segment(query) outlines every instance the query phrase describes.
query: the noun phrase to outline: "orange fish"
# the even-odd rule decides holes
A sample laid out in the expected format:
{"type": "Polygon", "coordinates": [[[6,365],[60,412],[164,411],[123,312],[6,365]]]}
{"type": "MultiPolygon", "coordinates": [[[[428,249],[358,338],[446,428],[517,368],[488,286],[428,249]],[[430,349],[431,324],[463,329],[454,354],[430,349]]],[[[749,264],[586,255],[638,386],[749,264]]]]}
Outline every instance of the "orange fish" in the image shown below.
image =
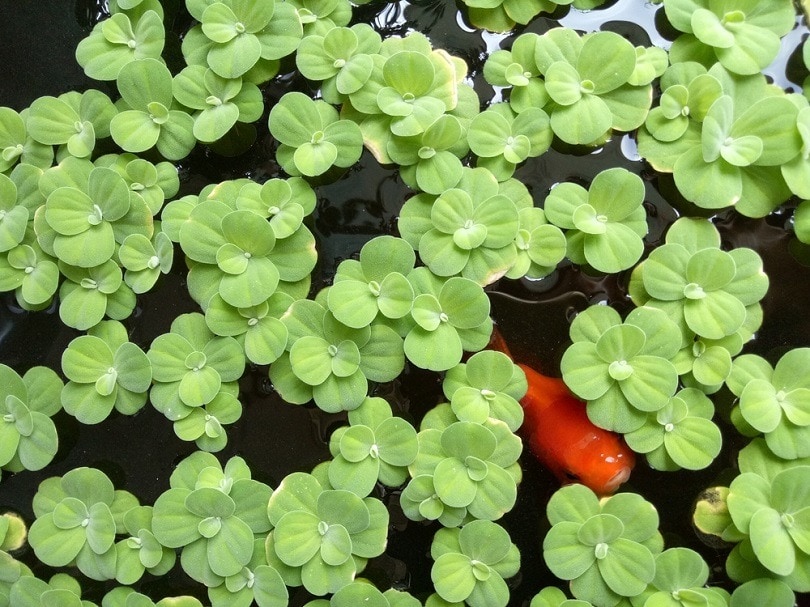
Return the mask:
{"type": "Polygon", "coordinates": [[[587,486],[599,495],[611,494],[628,479],[635,462],[635,456],[618,434],[596,427],[587,416],[585,403],[572,395],[562,379],[548,377],[523,364],[518,364],[527,376],[528,391],[521,401],[525,417],[520,432],[526,439],[533,455],[559,479],[562,484],[577,482],[587,486]]]}

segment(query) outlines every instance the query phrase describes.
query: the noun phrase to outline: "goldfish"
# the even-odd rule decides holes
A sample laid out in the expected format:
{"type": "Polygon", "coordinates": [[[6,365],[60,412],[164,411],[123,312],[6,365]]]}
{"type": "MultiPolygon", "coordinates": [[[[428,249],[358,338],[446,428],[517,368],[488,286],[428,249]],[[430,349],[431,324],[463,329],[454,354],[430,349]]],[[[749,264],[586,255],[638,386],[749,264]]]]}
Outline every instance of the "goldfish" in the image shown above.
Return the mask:
{"type": "MultiPolygon", "coordinates": [[[[623,482],[627,481],[635,464],[635,454],[627,446],[619,434],[598,427],[587,417],[586,403],[573,395],[562,379],[546,376],[526,364],[517,363],[526,375],[528,387],[527,393],[520,401],[524,414],[524,420],[519,432],[527,441],[532,454],[564,484],[579,482],[600,495],[613,494],[623,482]]],[[[496,325],[493,329],[487,348],[499,351],[514,359],[506,341],[496,325]]]]}
{"type": "Polygon", "coordinates": [[[547,377],[527,365],[519,364],[526,376],[528,385],[527,393],[520,401],[524,411],[524,421],[519,432],[527,439],[531,453],[564,484],[578,482],[588,487],[599,495],[609,495],[616,491],[621,484],[628,480],[635,463],[635,456],[618,434],[603,429],[593,424],[587,416],[585,403],[574,396],[560,378],[547,377]]]}

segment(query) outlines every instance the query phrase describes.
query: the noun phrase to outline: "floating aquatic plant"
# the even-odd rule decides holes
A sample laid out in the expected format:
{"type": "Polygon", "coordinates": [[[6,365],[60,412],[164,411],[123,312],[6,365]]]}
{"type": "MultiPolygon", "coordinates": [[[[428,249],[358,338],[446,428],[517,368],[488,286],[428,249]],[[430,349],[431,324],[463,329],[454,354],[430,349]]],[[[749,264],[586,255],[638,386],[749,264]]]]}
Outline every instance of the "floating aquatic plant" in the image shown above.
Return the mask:
{"type": "Polygon", "coordinates": [[[300,300],[293,303],[282,318],[289,334],[286,352],[271,366],[270,377],[279,393],[289,402],[303,404],[312,399],[323,410],[331,412],[355,409],[362,403],[368,393],[368,381],[388,382],[400,373],[404,365],[403,340],[395,331],[386,325],[378,324],[355,329],[342,324],[323,306],[313,300],[300,300]]]}
{"type": "Polygon", "coordinates": [[[58,436],[56,427],[51,418],[61,409],[59,394],[62,388],[62,381],[53,371],[46,367],[38,366],[31,368],[21,377],[11,368],[4,364],[0,366],[0,398],[0,409],[2,416],[0,423],[0,465],[3,469],[13,471],[42,469],[51,462],[58,450],[58,436]]]}
{"type": "Polygon", "coordinates": [[[198,141],[209,143],[221,139],[237,122],[248,123],[258,120],[264,108],[261,92],[255,84],[248,82],[242,82],[242,77],[230,78],[223,78],[211,70],[199,65],[189,65],[173,78],[172,85],[173,96],[178,102],[192,110],[194,119],[193,133],[198,141]]]}
{"type": "Polygon", "coordinates": [[[28,133],[26,123],[17,111],[7,107],[0,107],[0,172],[8,171],[18,164],[29,164],[36,167],[47,168],[52,164],[54,154],[52,146],[41,143],[33,139],[28,133]]]}
{"type": "Polygon", "coordinates": [[[810,446],[805,428],[810,421],[810,392],[805,380],[807,376],[805,369],[810,362],[810,348],[795,348],[785,353],[773,367],[764,359],[754,354],[745,354],[736,358],[727,381],[728,386],[739,400],[732,419],[741,431],[747,432],[749,428],[763,433],[767,445],[777,456],[787,459],[810,457],[810,446]]]}
{"type": "Polygon", "coordinates": [[[591,306],[576,316],[571,325],[570,334],[573,342],[566,350],[561,361],[563,378],[574,394],[588,402],[588,417],[601,427],[619,432],[630,432],[639,428],[646,422],[648,413],[660,411],[675,393],[678,383],[677,372],[671,361],[680,346],[678,326],[660,310],[645,307],[635,308],[623,322],[618,313],[610,307],[591,306]]]}
{"type": "Polygon", "coordinates": [[[126,151],[137,153],[156,147],[163,157],[172,160],[178,160],[186,157],[195,144],[194,120],[187,112],[173,108],[172,76],[167,67],[156,59],[147,58],[130,62],[121,68],[116,77],[117,86],[121,95],[123,108],[110,122],[110,132],[114,141],[126,151]]]}
{"type": "Polygon", "coordinates": [[[670,50],[672,63],[693,59],[711,64],[717,61],[727,69],[738,74],[757,74],[775,58],[780,46],[780,38],[793,29],[795,14],[792,5],[786,0],[779,0],[765,7],[752,3],[742,2],[725,5],[703,0],[668,0],[664,5],[667,17],[674,27],[685,34],[678,37],[670,50]]]}
{"type": "Polygon", "coordinates": [[[411,312],[415,292],[407,277],[414,268],[416,257],[410,245],[403,240],[389,236],[381,236],[371,240],[361,248],[358,260],[345,260],[340,263],[336,271],[333,284],[327,292],[327,301],[330,310],[337,320],[348,326],[358,329],[371,324],[377,318],[395,320],[401,319],[411,312]]]}
{"type": "Polygon", "coordinates": [[[311,177],[323,174],[332,166],[343,168],[353,165],[359,158],[362,151],[362,134],[357,124],[352,121],[340,119],[336,110],[324,101],[312,99],[303,93],[291,92],[285,94],[272,108],[268,119],[271,135],[281,143],[277,151],[277,157],[285,172],[292,176],[303,175],[311,177]]]}
{"type": "Polygon", "coordinates": [[[505,581],[517,572],[520,562],[520,555],[505,529],[495,523],[485,520],[474,520],[459,528],[440,529],[435,535],[431,547],[431,557],[435,560],[430,573],[438,595],[447,602],[464,602],[472,607],[505,607],[509,599],[509,591],[505,581]]]}
{"type": "Polygon", "coordinates": [[[89,77],[99,80],[116,80],[122,67],[132,61],[149,58],[158,59],[164,49],[165,35],[162,18],[156,11],[148,10],[141,15],[132,19],[124,13],[115,14],[95,25],[90,35],[80,41],[76,50],[76,59],[89,77]]]}
{"type": "Polygon", "coordinates": [[[630,268],[640,259],[644,249],[643,237],[647,235],[646,213],[642,205],[645,193],[643,181],[636,175],[622,168],[611,168],[597,174],[587,190],[576,183],[561,183],[554,187],[546,198],[544,208],[546,220],[566,230],[567,248],[566,256],[575,263],[588,264],[600,272],[613,273],[630,268]]]}
{"type": "Polygon", "coordinates": [[[62,405],[67,412],[86,424],[95,424],[101,422],[115,409],[121,413],[131,415],[137,413],[146,403],[148,391],[152,381],[152,367],[149,359],[141,348],[129,341],[125,327],[119,321],[102,321],[90,329],[87,334],[73,339],[62,355],[62,371],[69,380],[61,394],[62,405]]]}
{"type": "Polygon", "coordinates": [[[405,337],[404,350],[406,357],[417,366],[436,371],[447,370],[460,362],[463,350],[477,351],[485,346],[491,331],[491,320],[489,316],[489,301],[480,285],[469,279],[461,277],[442,279],[432,274],[425,268],[416,268],[408,277],[416,293],[411,312],[414,324],[405,337]]]}
{"type": "Polygon", "coordinates": [[[417,457],[418,445],[416,429],[403,418],[393,416],[390,405],[380,397],[367,397],[358,408],[348,411],[349,426],[337,428],[331,436],[329,445],[333,458],[329,463],[328,472],[329,484],[336,489],[348,489],[362,498],[370,495],[377,481],[394,488],[402,485],[408,478],[408,468],[417,457]]]}
{"type": "Polygon", "coordinates": [[[634,269],[630,283],[630,295],[636,305],[647,305],[663,310],[686,331],[708,339],[719,339],[733,334],[743,327],[749,313],[759,316],[759,302],[768,290],[768,278],[762,269],[762,261],[754,250],[742,247],[727,251],[720,249],[720,236],[716,228],[706,220],[684,217],[676,221],[668,231],[665,244],[655,249],[650,256],[634,269]]]}
{"type": "Polygon", "coordinates": [[[351,491],[324,488],[313,476],[302,473],[294,473],[286,477],[276,489],[267,506],[267,514],[274,528],[272,532],[272,562],[279,561],[297,573],[295,582],[288,576],[284,580],[288,585],[297,586],[302,585],[310,592],[318,596],[336,592],[354,579],[365,566],[367,559],[380,555],[385,550],[389,516],[384,504],[374,497],[361,498],[351,491]]]}
{"type": "MultiPolygon", "coordinates": [[[[190,0],[186,3],[189,13],[200,23],[190,30],[183,42],[183,53],[189,64],[207,64],[215,73],[223,78],[247,77],[251,81],[251,69],[267,69],[268,62],[272,62],[292,53],[298,45],[303,33],[301,24],[293,6],[288,3],[268,1],[258,5],[246,0],[229,0],[210,2],[203,0],[190,0]]],[[[266,73],[261,76],[262,81],[268,79],[266,73]]]]}
{"type": "Polygon", "coordinates": [[[419,449],[416,458],[409,468],[412,479],[402,493],[402,506],[406,516],[415,520],[439,520],[444,526],[455,527],[470,519],[497,520],[513,507],[520,475],[516,465],[522,447],[518,438],[511,433],[504,422],[492,419],[483,424],[465,421],[456,421],[445,417],[437,427],[422,427],[418,435],[419,449]]]}
{"type": "Polygon", "coordinates": [[[689,469],[701,469],[710,465],[720,452],[722,437],[719,427],[711,421],[714,414],[714,406],[710,399],[696,388],[685,388],[674,395],[662,409],[648,414],[647,421],[639,428],[624,435],[628,445],[636,452],[645,453],[648,461],[652,467],[662,470],[689,469]]]}
{"type": "Polygon", "coordinates": [[[29,530],[29,543],[41,561],[53,567],[59,567],[74,564],[88,577],[98,580],[114,579],[116,571],[116,559],[115,538],[118,531],[114,513],[138,505],[137,500],[129,493],[115,490],[111,480],[99,469],[82,467],[73,469],[61,477],[50,477],[41,483],[33,502],[36,518],[29,530]]]}
{"type": "Polygon", "coordinates": [[[26,122],[28,133],[34,140],[47,145],[66,145],[69,154],[76,157],[89,157],[95,147],[97,138],[101,139],[110,136],[110,122],[117,113],[116,107],[107,95],[97,90],[91,89],[82,93],[74,91],[64,94],[57,98],[48,96],[38,98],[30,105],[26,122]]]}
{"type": "Polygon", "coordinates": [[[484,286],[493,282],[505,274],[515,263],[517,254],[515,243],[519,227],[518,206],[506,193],[502,193],[496,178],[486,169],[466,169],[457,186],[442,193],[429,204],[422,204],[420,200],[411,199],[404,205],[400,222],[403,237],[413,246],[432,273],[439,276],[461,276],[484,286]]]}
{"type": "Polygon", "coordinates": [[[658,515],[654,508],[637,494],[618,494],[600,503],[593,492],[581,485],[574,484],[561,488],[550,499],[547,506],[547,515],[552,526],[543,542],[544,560],[554,574],[563,579],[571,580],[570,588],[575,597],[597,604],[616,604],[624,597],[631,597],[641,594],[653,580],[656,572],[655,557],[664,547],[658,528],[658,515]]]}
{"type": "Polygon", "coordinates": [[[197,451],[179,463],[170,479],[171,488],[162,494],[155,502],[152,519],[152,532],[161,545],[170,548],[182,548],[181,563],[184,569],[192,578],[209,587],[219,586],[230,576],[237,576],[253,557],[255,534],[266,533],[271,527],[266,515],[266,504],[272,493],[270,487],[251,478],[250,470],[240,457],[230,458],[223,469],[214,456],[197,451]]]}
{"type": "Polygon", "coordinates": [[[339,103],[347,96],[359,90],[369,78],[374,68],[374,60],[372,56],[380,49],[381,37],[369,24],[360,23],[347,27],[335,27],[322,34],[310,34],[303,38],[296,52],[296,67],[306,78],[321,82],[321,90],[324,100],[333,104],[339,103]]]}
{"type": "Polygon", "coordinates": [[[500,352],[485,350],[472,355],[467,361],[448,370],[442,384],[444,395],[449,401],[454,414],[462,421],[469,421],[482,424],[490,417],[504,422],[513,432],[519,428],[523,420],[523,411],[518,401],[525,395],[527,388],[525,374],[507,355],[500,352]]]}

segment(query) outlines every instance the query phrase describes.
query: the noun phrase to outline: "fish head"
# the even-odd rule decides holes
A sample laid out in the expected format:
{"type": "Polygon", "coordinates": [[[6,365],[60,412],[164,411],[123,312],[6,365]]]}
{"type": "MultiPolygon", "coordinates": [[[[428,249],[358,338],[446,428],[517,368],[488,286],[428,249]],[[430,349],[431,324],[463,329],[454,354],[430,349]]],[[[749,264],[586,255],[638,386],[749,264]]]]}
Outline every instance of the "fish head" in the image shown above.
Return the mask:
{"type": "Polygon", "coordinates": [[[598,495],[602,496],[614,494],[619,487],[628,480],[635,463],[635,455],[631,450],[617,440],[615,448],[605,449],[603,445],[589,453],[585,451],[576,452],[577,457],[567,465],[557,471],[558,478],[563,484],[574,483],[580,483],[590,488],[598,495]]]}

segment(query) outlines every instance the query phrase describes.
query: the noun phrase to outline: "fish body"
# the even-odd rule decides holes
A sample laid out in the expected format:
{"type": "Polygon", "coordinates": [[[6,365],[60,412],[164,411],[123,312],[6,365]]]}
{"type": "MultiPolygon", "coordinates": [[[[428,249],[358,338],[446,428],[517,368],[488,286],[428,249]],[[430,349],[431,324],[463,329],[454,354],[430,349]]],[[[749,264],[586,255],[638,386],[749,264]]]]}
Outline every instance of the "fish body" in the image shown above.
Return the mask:
{"type": "Polygon", "coordinates": [[[572,395],[562,379],[544,376],[527,365],[520,364],[521,369],[525,372],[528,384],[528,391],[521,401],[524,412],[524,421],[520,431],[526,439],[532,454],[564,484],[578,482],[587,486],[600,495],[611,494],[628,479],[635,462],[635,456],[618,434],[596,427],[587,416],[585,403],[572,395]]]}

